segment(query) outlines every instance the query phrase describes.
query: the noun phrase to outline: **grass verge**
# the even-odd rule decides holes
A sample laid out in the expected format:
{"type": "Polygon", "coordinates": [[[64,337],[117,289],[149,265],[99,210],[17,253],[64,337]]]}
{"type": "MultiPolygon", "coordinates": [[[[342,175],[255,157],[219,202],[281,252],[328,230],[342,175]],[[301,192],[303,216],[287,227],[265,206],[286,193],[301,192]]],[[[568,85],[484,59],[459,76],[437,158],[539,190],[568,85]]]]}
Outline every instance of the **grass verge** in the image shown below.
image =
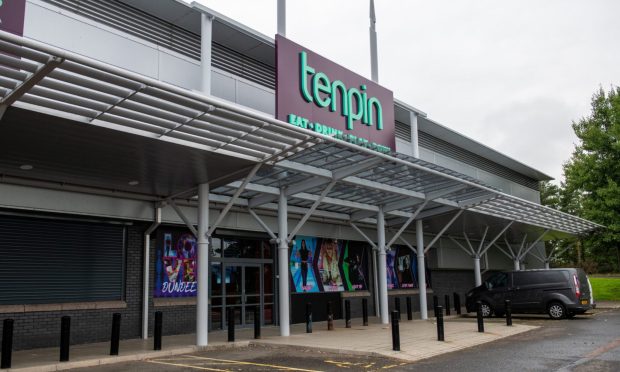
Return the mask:
{"type": "Polygon", "coordinates": [[[590,281],[591,283],[595,301],[620,301],[620,278],[616,277],[608,277],[604,278],[600,277],[590,277],[590,281]]]}

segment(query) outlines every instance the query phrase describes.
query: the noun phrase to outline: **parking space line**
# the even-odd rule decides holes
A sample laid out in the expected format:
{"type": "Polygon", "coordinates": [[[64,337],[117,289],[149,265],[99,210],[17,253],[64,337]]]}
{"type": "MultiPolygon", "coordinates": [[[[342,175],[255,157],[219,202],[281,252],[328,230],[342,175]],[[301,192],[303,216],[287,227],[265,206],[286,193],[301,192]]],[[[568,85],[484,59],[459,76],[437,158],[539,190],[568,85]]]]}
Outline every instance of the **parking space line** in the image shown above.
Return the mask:
{"type": "Polygon", "coordinates": [[[317,370],[303,369],[299,368],[291,367],[276,365],[259,363],[240,361],[229,360],[203,357],[188,355],[188,357],[196,359],[207,360],[227,363],[232,364],[249,365],[265,367],[283,370],[293,371],[308,372],[321,372],[323,371],[317,370]]]}
{"type": "Polygon", "coordinates": [[[190,368],[194,369],[211,371],[222,372],[232,372],[231,370],[225,369],[218,369],[199,366],[192,365],[188,364],[184,364],[176,363],[166,362],[155,360],[144,360],[149,363],[168,365],[185,368],[190,368]]]}

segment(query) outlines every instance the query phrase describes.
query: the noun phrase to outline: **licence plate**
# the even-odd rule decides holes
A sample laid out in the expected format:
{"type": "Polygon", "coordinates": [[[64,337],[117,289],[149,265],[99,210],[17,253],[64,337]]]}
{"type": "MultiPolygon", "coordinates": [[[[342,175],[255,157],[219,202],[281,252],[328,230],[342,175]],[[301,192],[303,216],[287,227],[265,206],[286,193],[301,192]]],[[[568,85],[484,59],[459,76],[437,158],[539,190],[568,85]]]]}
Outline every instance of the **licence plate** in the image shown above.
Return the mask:
{"type": "Polygon", "coordinates": [[[587,305],[589,301],[587,300],[581,300],[581,304],[583,305],[587,305]]]}

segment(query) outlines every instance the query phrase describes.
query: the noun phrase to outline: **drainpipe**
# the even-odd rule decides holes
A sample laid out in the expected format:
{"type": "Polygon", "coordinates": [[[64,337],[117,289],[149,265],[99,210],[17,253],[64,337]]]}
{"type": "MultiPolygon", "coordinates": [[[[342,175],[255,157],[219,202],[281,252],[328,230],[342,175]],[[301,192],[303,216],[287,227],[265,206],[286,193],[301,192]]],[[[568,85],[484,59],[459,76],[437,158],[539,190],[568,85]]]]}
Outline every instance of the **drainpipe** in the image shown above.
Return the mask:
{"type": "Polygon", "coordinates": [[[148,339],[149,312],[149,303],[150,281],[149,277],[150,269],[150,236],[161,223],[161,206],[155,206],[155,212],[154,221],[144,234],[143,266],[143,293],[142,316],[142,339],[148,339]]]}

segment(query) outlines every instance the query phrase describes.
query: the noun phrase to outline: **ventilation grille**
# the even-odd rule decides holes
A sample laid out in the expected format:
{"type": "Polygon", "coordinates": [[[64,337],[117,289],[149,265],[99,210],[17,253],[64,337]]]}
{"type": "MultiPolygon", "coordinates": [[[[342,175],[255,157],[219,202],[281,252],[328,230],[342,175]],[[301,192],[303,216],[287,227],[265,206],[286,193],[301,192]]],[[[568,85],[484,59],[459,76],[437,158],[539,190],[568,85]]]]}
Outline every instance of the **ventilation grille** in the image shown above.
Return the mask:
{"type": "Polygon", "coordinates": [[[396,138],[398,138],[404,140],[408,142],[411,142],[411,129],[410,125],[397,121],[395,122],[395,126],[396,138]]]}
{"type": "Polygon", "coordinates": [[[539,191],[538,182],[521,174],[487,159],[442,140],[425,132],[419,131],[419,146],[449,157],[488,172],[499,176],[527,187],[539,191]]]}
{"type": "MultiPolygon", "coordinates": [[[[182,28],[145,13],[132,7],[117,1],[85,0],[43,0],[46,2],[84,17],[129,34],[196,60],[200,60],[200,35],[188,31],[182,28]]],[[[268,65],[251,58],[215,42],[212,43],[212,66],[261,85],[271,89],[275,89],[275,69],[268,65]]]]}

